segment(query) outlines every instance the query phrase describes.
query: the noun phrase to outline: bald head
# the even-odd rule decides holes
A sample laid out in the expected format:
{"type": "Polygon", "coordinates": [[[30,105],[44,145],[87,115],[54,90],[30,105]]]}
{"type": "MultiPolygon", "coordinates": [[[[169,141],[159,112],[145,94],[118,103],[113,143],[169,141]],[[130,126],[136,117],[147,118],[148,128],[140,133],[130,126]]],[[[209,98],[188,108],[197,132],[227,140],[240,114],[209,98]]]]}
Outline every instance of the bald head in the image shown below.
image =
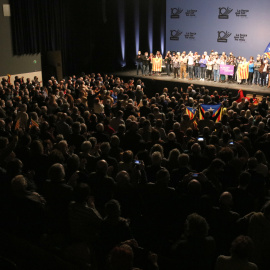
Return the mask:
{"type": "Polygon", "coordinates": [[[229,192],[223,192],[220,196],[219,203],[220,201],[220,207],[224,209],[229,210],[231,207],[233,203],[233,199],[231,193],[229,192]]]}
{"type": "Polygon", "coordinates": [[[96,168],[97,172],[101,173],[106,174],[108,169],[108,165],[106,161],[104,160],[99,160],[96,165],[96,168]]]}
{"type": "Polygon", "coordinates": [[[189,193],[195,195],[200,195],[201,193],[201,184],[198,180],[194,179],[192,180],[191,180],[188,184],[187,188],[189,193]]]}
{"type": "Polygon", "coordinates": [[[201,151],[201,147],[198,143],[194,143],[191,148],[191,151],[195,154],[199,154],[201,151]]]}

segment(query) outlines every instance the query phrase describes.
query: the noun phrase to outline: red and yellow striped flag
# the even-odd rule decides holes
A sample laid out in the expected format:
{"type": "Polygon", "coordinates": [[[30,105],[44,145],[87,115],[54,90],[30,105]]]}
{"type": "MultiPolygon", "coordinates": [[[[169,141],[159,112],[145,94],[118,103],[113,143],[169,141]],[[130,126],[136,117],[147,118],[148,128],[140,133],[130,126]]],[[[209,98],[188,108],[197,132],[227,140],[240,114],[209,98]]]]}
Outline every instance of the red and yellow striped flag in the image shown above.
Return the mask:
{"type": "Polygon", "coordinates": [[[32,119],[31,120],[29,125],[29,129],[30,129],[34,126],[39,127],[39,124],[37,122],[32,119]]]}
{"type": "Polygon", "coordinates": [[[246,63],[242,63],[238,65],[238,67],[237,74],[239,79],[248,79],[249,73],[249,64],[248,62],[246,63]]]}
{"type": "Polygon", "coordinates": [[[20,127],[20,117],[16,122],[15,126],[15,130],[18,130],[20,127]]]}
{"type": "Polygon", "coordinates": [[[153,58],[152,61],[152,71],[155,72],[161,72],[162,70],[162,58],[155,57],[157,58],[153,58]]]}

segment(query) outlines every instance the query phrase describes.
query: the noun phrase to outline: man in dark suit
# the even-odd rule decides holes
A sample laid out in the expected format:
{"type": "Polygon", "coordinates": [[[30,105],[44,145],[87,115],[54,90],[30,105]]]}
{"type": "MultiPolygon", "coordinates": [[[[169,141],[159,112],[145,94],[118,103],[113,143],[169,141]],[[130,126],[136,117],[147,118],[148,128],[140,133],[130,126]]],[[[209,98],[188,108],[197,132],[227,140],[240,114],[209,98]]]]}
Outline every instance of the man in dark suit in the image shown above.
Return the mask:
{"type": "Polygon", "coordinates": [[[141,51],[139,51],[136,57],[137,67],[137,75],[139,75],[139,68],[141,71],[143,76],[143,56],[141,55],[141,51]]]}

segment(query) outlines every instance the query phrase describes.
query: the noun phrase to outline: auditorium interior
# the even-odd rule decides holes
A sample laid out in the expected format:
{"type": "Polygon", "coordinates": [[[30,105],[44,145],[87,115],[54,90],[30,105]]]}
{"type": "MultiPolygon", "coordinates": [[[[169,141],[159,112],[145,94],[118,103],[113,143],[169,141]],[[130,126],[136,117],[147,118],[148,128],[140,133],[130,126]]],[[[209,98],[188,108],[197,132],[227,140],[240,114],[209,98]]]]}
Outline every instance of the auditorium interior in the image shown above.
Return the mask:
{"type": "Polygon", "coordinates": [[[203,270],[270,270],[270,42],[267,23],[270,5],[269,0],[256,1],[182,0],[0,0],[0,260],[0,269],[7,270],[203,270]]]}

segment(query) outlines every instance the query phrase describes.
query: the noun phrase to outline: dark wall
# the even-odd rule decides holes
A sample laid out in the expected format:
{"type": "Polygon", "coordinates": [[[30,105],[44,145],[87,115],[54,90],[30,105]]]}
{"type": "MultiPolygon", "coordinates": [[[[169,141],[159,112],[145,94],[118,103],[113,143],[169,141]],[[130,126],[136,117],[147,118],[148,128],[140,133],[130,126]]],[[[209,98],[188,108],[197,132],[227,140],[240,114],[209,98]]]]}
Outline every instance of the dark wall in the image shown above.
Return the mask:
{"type": "Polygon", "coordinates": [[[9,0],[0,0],[0,63],[1,61],[0,68],[0,76],[5,76],[8,74],[18,74],[39,71],[41,71],[41,58],[39,54],[31,55],[13,56],[12,46],[11,23],[11,17],[4,17],[3,12],[3,4],[9,4],[9,0]],[[36,60],[36,63],[33,61],[36,60]]]}

